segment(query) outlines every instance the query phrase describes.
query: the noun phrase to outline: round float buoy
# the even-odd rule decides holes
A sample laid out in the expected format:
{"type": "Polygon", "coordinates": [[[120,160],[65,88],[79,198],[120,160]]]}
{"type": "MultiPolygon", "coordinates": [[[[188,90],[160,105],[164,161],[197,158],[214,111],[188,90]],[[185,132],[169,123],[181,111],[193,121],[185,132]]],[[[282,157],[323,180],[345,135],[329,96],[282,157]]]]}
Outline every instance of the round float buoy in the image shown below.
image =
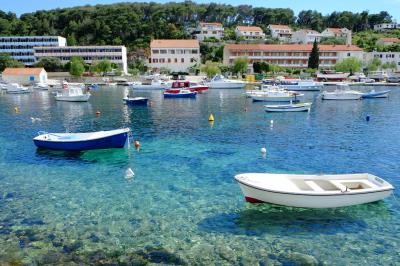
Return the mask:
{"type": "Polygon", "coordinates": [[[367,114],[366,119],[367,122],[370,121],[370,116],[368,115],[367,114]]]}
{"type": "Polygon", "coordinates": [[[14,109],[15,113],[19,113],[20,109],[19,111],[19,107],[15,107],[14,109]]]}
{"type": "Polygon", "coordinates": [[[96,115],[98,116],[102,114],[101,113],[100,111],[96,111],[96,115]]]}
{"type": "Polygon", "coordinates": [[[214,117],[212,113],[209,115],[208,121],[212,122],[213,120],[214,122],[214,117]]]}
{"type": "Polygon", "coordinates": [[[248,111],[247,107],[245,107],[244,110],[246,113],[248,111]]]}
{"type": "Polygon", "coordinates": [[[261,153],[264,154],[268,153],[267,152],[267,149],[264,147],[261,148],[261,153]]]}
{"type": "Polygon", "coordinates": [[[274,120],[270,120],[270,124],[273,125],[274,124],[274,120]]]}
{"type": "Polygon", "coordinates": [[[134,141],[134,146],[136,150],[139,150],[140,146],[140,142],[137,140],[134,141]]]}

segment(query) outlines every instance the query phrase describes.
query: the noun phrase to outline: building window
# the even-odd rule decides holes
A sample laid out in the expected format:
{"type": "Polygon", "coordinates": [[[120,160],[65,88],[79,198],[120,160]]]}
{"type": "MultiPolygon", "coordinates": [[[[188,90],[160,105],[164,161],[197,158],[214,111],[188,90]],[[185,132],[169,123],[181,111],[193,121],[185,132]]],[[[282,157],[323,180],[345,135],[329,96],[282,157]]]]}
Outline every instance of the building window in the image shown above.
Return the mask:
{"type": "Polygon", "coordinates": [[[159,50],[153,50],[151,51],[155,54],[159,54],[159,50]]]}
{"type": "Polygon", "coordinates": [[[169,51],[170,54],[175,54],[175,50],[172,49],[170,50],[169,51]]]}
{"type": "Polygon", "coordinates": [[[153,59],[153,63],[158,63],[158,59],[153,59]]]}
{"type": "Polygon", "coordinates": [[[351,55],[351,53],[347,53],[347,56],[350,57],[351,55]]]}
{"type": "Polygon", "coordinates": [[[168,63],[171,63],[171,59],[169,57],[168,59],[168,63]]]}
{"type": "Polygon", "coordinates": [[[194,54],[198,54],[198,50],[196,49],[194,49],[190,51],[192,52],[190,53],[194,54]]]}
{"type": "Polygon", "coordinates": [[[177,63],[178,61],[177,57],[176,59],[175,57],[174,62],[177,63]]]}
{"type": "Polygon", "coordinates": [[[167,54],[167,50],[160,50],[160,54],[167,54]]]}
{"type": "Polygon", "coordinates": [[[184,63],[184,58],[181,58],[181,63],[184,63]]]}

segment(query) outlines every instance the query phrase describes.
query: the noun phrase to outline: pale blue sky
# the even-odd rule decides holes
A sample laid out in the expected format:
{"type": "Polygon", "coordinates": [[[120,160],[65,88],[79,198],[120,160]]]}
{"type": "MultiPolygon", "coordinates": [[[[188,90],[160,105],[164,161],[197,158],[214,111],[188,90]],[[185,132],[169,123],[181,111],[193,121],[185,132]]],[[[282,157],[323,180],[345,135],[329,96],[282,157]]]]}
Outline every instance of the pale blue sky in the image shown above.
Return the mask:
{"type": "MultiPolygon", "coordinates": [[[[342,11],[346,10],[356,12],[360,12],[364,10],[368,10],[372,13],[376,13],[380,11],[387,11],[398,21],[400,21],[400,0],[323,0],[325,1],[317,0],[255,0],[251,1],[241,0],[226,0],[210,1],[200,0],[194,2],[202,3],[215,2],[235,5],[246,4],[250,4],[254,6],[269,7],[281,7],[293,9],[296,14],[301,10],[310,9],[317,10],[324,14],[330,13],[334,11],[342,11]]],[[[120,2],[133,2],[135,1],[101,0],[13,0],[0,0],[0,9],[4,11],[11,11],[19,15],[23,13],[32,12],[38,10],[77,6],[86,5],[104,4],[120,2]]],[[[171,1],[163,0],[152,0],[155,2],[165,3],[171,1]]]]}

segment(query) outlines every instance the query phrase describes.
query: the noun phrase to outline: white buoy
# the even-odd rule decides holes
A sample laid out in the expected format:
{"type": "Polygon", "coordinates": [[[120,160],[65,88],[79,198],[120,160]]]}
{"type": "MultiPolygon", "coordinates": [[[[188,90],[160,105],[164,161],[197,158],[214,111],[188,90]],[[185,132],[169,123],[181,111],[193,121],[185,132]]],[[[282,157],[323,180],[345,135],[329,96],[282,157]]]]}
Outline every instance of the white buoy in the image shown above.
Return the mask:
{"type": "Polygon", "coordinates": [[[270,124],[273,125],[274,124],[274,120],[270,120],[270,124]]]}
{"type": "Polygon", "coordinates": [[[267,152],[267,149],[264,147],[261,148],[261,153],[264,154],[268,153],[267,152]]]}
{"type": "Polygon", "coordinates": [[[30,117],[30,118],[33,124],[34,123],[37,121],[38,122],[43,121],[39,118],[30,117]]]}
{"type": "Polygon", "coordinates": [[[132,169],[130,168],[128,168],[125,172],[125,179],[132,179],[134,176],[135,175],[132,169]]]}

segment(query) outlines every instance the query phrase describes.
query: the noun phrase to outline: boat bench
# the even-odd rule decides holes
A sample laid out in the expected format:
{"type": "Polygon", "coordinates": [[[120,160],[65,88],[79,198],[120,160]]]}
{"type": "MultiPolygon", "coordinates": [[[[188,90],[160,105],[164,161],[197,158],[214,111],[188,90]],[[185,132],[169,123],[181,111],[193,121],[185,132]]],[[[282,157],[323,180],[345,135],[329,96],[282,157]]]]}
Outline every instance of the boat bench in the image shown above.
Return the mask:
{"type": "Polygon", "coordinates": [[[304,180],[305,183],[315,191],[320,192],[324,192],[325,190],[323,189],[312,180],[304,180]]]}

